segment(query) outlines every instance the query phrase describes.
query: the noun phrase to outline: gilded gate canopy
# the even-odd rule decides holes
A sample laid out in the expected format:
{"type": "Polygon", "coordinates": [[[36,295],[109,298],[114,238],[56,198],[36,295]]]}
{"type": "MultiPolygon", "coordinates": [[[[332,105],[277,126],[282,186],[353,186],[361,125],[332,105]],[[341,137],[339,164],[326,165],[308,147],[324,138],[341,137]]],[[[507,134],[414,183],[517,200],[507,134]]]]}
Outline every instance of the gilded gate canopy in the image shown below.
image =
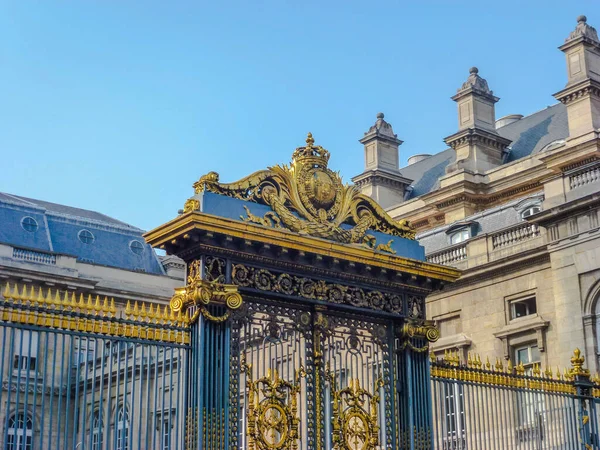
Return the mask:
{"type": "Polygon", "coordinates": [[[200,209],[199,193],[213,193],[270,207],[267,211],[243,204],[245,214],[240,216],[240,220],[280,229],[286,229],[300,234],[348,244],[361,244],[379,251],[395,254],[394,244],[395,238],[414,240],[415,232],[407,221],[395,221],[372,199],[360,193],[355,186],[343,184],[340,175],[328,168],[329,152],[321,146],[315,146],[312,134],[308,133],[305,146],[297,148],[293,153],[290,165],[278,165],[252,174],[236,182],[230,183],[221,183],[217,172],[211,172],[201,177],[194,185],[196,196],[185,202],[184,213],[200,209]],[[372,232],[386,235],[390,238],[385,241],[372,232]]]}

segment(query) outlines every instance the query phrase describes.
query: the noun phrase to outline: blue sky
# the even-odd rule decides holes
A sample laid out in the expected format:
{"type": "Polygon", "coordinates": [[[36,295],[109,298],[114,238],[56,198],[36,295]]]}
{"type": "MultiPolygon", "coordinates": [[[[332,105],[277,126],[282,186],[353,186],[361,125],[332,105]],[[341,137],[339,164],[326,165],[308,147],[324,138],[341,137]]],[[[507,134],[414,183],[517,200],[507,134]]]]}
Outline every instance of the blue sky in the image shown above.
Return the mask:
{"type": "Polygon", "coordinates": [[[308,130],[331,153],[330,168],[340,171],[346,181],[363,170],[363,150],[358,140],[374,121],[376,113],[382,110],[403,143],[400,149],[402,166],[410,155],[443,151],[443,138],[457,130],[456,105],[449,99],[467,77],[469,68],[475,64],[501,101],[497,104],[497,117],[513,113],[528,114],[555,103],[552,95],[566,84],[565,63],[558,47],[575,27],[578,14],[587,14],[589,24],[600,27],[600,7],[597,1],[394,1],[246,1],[232,2],[178,1],[77,1],[17,1],[0,3],[0,149],[2,160],[0,191],[96,210],[148,230],[173,218],[193,191],[191,184],[208,171],[216,170],[224,181],[233,181],[269,165],[288,162],[295,147],[302,145],[308,130]]]}

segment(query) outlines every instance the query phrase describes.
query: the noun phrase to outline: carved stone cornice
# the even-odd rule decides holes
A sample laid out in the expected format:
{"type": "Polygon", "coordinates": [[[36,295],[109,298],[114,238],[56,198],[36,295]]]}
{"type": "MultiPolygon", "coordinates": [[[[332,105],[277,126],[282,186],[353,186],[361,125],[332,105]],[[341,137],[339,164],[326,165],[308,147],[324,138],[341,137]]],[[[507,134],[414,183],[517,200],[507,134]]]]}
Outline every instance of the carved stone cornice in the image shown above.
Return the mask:
{"type": "Polygon", "coordinates": [[[557,100],[566,105],[584,97],[591,96],[600,97],[600,82],[592,79],[587,79],[569,86],[553,95],[557,100]]]}
{"type": "Polygon", "coordinates": [[[352,178],[352,181],[359,189],[367,185],[382,185],[397,189],[404,189],[414,181],[404,177],[399,172],[396,174],[385,171],[375,169],[366,171],[352,178]]]}
{"type": "Polygon", "coordinates": [[[500,151],[504,151],[509,146],[512,141],[501,136],[495,133],[490,132],[477,128],[470,128],[458,132],[444,139],[445,143],[455,150],[466,145],[480,145],[500,151]]]}
{"type": "MultiPolygon", "coordinates": [[[[540,190],[543,186],[539,180],[531,183],[526,184],[491,194],[489,193],[461,193],[453,196],[443,201],[434,204],[437,209],[440,210],[462,203],[466,203],[483,206],[488,206],[500,200],[504,201],[516,195],[536,190],[540,190]]],[[[418,227],[414,223],[413,226],[418,227]]]]}

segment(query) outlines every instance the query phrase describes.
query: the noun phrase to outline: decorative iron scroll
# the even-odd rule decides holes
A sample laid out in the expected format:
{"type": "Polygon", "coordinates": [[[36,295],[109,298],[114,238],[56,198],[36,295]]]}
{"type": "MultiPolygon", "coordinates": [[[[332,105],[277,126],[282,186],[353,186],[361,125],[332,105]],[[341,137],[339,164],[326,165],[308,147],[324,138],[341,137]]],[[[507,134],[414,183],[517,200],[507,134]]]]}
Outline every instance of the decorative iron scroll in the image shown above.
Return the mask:
{"type": "Polygon", "coordinates": [[[234,264],[232,274],[232,282],[236,285],[265,291],[297,296],[305,298],[327,301],[338,304],[346,304],[358,307],[365,307],[399,314],[403,312],[401,295],[376,291],[370,291],[355,287],[302,277],[299,277],[285,273],[275,273],[269,270],[256,268],[241,264],[234,264]]]}
{"type": "MultiPolygon", "coordinates": [[[[355,186],[344,185],[339,174],[334,172],[328,168],[329,152],[320,146],[315,146],[313,137],[309,132],[306,142],[306,146],[297,148],[293,153],[291,165],[276,166],[255,173],[236,182],[227,184],[219,183],[219,175],[215,171],[201,177],[194,185],[196,195],[203,191],[212,192],[244,200],[268,205],[274,211],[263,217],[254,216],[247,209],[248,216],[244,220],[269,226],[280,226],[298,233],[345,243],[365,244],[374,247],[376,238],[365,233],[369,229],[414,240],[415,232],[406,220],[394,221],[379,205],[366,195],[361,194],[355,186]],[[350,230],[341,226],[344,224],[352,225],[350,230]]],[[[186,203],[188,209],[194,206],[186,203]]]]}
{"type": "Polygon", "coordinates": [[[170,308],[175,312],[185,311],[190,306],[199,307],[190,321],[195,321],[200,313],[208,320],[219,322],[226,320],[229,316],[231,311],[239,308],[242,304],[242,297],[237,291],[237,286],[219,283],[215,281],[209,281],[201,279],[201,263],[199,259],[190,264],[186,287],[175,289],[175,293],[170,302],[170,308]],[[213,302],[224,304],[229,308],[224,315],[216,317],[212,315],[206,306],[213,302]]]}
{"type": "Polygon", "coordinates": [[[407,319],[405,323],[400,327],[399,332],[400,342],[399,349],[403,349],[407,347],[412,350],[420,353],[429,350],[429,342],[436,342],[440,336],[439,330],[435,326],[433,321],[427,320],[421,320],[407,319]],[[425,344],[419,347],[415,346],[410,340],[417,339],[425,340],[425,344]]]}
{"type": "Polygon", "coordinates": [[[384,386],[381,378],[377,379],[374,386],[374,395],[360,386],[360,382],[358,378],[351,379],[348,387],[338,390],[335,381],[335,377],[329,375],[328,379],[332,388],[332,430],[333,450],[373,450],[379,448],[379,434],[378,407],[380,399],[378,389],[384,386]]]}
{"type": "Polygon", "coordinates": [[[293,383],[283,380],[280,376],[278,370],[269,368],[265,376],[255,381],[252,378],[252,365],[246,365],[244,369],[247,375],[246,381],[247,391],[247,416],[248,450],[297,450],[299,434],[298,395],[300,391],[300,378],[307,376],[302,366],[296,371],[295,378],[293,383]],[[263,398],[259,400],[261,393],[263,398]]]}

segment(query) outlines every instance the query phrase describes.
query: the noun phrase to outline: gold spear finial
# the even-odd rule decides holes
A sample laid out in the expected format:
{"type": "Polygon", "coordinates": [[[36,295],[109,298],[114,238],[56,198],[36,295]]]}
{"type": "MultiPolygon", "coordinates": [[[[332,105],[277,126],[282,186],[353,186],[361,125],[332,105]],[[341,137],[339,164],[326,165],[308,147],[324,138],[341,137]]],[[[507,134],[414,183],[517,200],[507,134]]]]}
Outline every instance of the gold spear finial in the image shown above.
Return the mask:
{"type": "Polygon", "coordinates": [[[583,366],[585,362],[585,356],[582,355],[580,349],[576,348],[574,351],[573,357],[571,357],[571,363],[572,367],[569,371],[569,376],[573,377],[576,376],[588,377],[589,379],[590,374],[589,370],[584,368],[583,366]]]}

